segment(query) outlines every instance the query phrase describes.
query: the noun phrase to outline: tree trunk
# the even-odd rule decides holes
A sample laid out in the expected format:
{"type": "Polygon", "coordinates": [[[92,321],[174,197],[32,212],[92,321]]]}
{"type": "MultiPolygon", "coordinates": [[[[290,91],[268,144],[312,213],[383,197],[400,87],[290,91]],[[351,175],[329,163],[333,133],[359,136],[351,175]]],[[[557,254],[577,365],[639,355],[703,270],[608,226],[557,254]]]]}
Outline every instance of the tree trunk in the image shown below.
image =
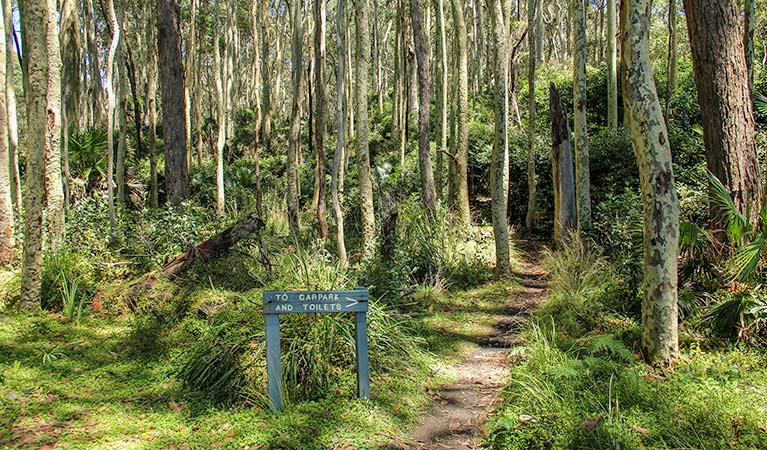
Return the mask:
{"type": "MultiPolygon", "coordinates": [[[[255,99],[254,103],[255,113],[253,152],[255,184],[256,210],[259,217],[263,218],[263,199],[260,172],[260,129],[262,122],[261,95],[261,72],[260,67],[261,63],[259,35],[261,30],[259,30],[259,0],[252,0],[251,7],[251,17],[253,48],[253,57],[254,61],[253,66],[252,83],[255,94],[255,99]]],[[[260,13],[265,15],[265,11],[261,10],[260,13]]]]}
{"type": "Polygon", "coordinates": [[[536,185],[535,162],[535,127],[536,117],[535,82],[536,64],[539,60],[538,52],[540,48],[538,44],[538,16],[542,15],[539,9],[539,0],[528,0],[528,46],[529,50],[528,67],[528,125],[527,129],[528,147],[528,206],[525,224],[525,228],[530,231],[536,226],[536,185]]]}
{"type": "Polygon", "coordinates": [[[185,136],[184,74],[180,49],[179,22],[180,10],[175,0],[157,0],[157,38],[158,62],[162,96],[162,116],[165,162],[165,174],[166,192],[168,200],[175,205],[179,204],[189,196],[188,171],[185,136]]]}
{"type": "Polygon", "coordinates": [[[290,4],[290,8],[292,32],[292,90],[292,109],[289,136],[289,142],[287,164],[287,185],[288,189],[287,198],[289,224],[292,235],[296,237],[299,235],[299,202],[300,188],[298,180],[299,163],[298,159],[301,118],[301,107],[303,87],[303,52],[302,48],[303,38],[303,33],[301,13],[301,2],[294,0],[290,4]]]}
{"type": "MultiPolygon", "coordinates": [[[[701,112],[707,167],[728,189],[738,210],[756,223],[762,203],[763,193],[755,142],[755,126],[748,82],[748,73],[743,47],[738,4],[737,0],[684,0],[696,83],[701,112]]],[[[711,218],[714,223],[720,223],[719,212],[711,209],[711,218]]]]}
{"type": "Polygon", "coordinates": [[[404,130],[405,122],[402,118],[403,104],[402,99],[404,95],[404,59],[403,55],[404,41],[404,17],[403,0],[396,0],[397,8],[395,34],[393,83],[394,84],[392,104],[392,143],[399,156],[399,164],[401,168],[404,164],[404,153],[405,149],[404,136],[404,130]]]}
{"type": "Polygon", "coordinates": [[[215,7],[215,21],[213,41],[214,65],[213,69],[214,73],[216,92],[217,120],[216,163],[216,212],[219,216],[223,216],[225,211],[224,163],[224,150],[226,142],[227,119],[226,108],[226,93],[224,89],[224,76],[221,71],[225,71],[225,64],[222,60],[220,49],[221,41],[220,31],[222,28],[220,21],[219,10],[219,4],[216,0],[215,7]]]}
{"type": "Polygon", "coordinates": [[[81,68],[80,64],[82,60],[80,36],[80,25],[77,4],[74,0],[62,0],[61,5],[61,24],[60,31],[62,66],[61,72],[62,76],[62,150],[64,177],[64,199],[65,207],[69,204],[70,194],[69,183],[70,179],[68,154],[70,133],[79,131],[80,127],[81,68]]]}
{"type": "MultiPolygon", "coordinates": [[[[9,145],[8,134],[8,117],[6,105],[7,100],[5,95],[0,95],[0,102],[0,268],[13,262],[15,258],[14,216],[11,194],[11,186],[9,145]]],[[[0,86],[6,86],[7,82],[6,63],[6,43],[5,23],[2,9],[0,11],[0,86]]]]}
{"type": "Polygon", "coordinates": [[[263,47],[262,52],[264,60],[263,64],[264,68],[262,80],[262,119],[261,124],[264,146],[270,149],[271,143],[271,118],[272,114],[271,87],[273,79],[271,66],[270,33],[270,16],[268,0],[259,0],[261,5],[261,11],[260,18],[262,38],[261,41],[263,47]]]}
{"type": "Polygon", "coordinates": [[[468,183],[468,41],[463,9],[462,0],[451,0],[452,6],[454,30],[456,41],[457,56],[456,61],[457,66],[456,75],[458,81],[454,82],[457,91],[455,159],[455,182],[456,208],[459,219],[464,226],[469,226],[471,222],[468,183]]]}
{"type": "Polygon", "coordinates": [[[408,53],[407,48],[407,27],[405,5],[405,0],[397,0],[398,9],[397,20],[398,25],[397,32],[397,64],[395,68],[395,94],[397,121],[397,126],[394,132],[399,158],[399,166],[403,167],[405,163],[405,158],[408,122],[407,111],[407,69],[408,65],[407,58],[408,53]]]}
{"type": "Polygon", "coordinates": [[[578,231],[590,229],[591,219],[590,180],[586,112],[586,59],[587,51],[586,28],[586,0],[574,0],[574,28],[573,33],[575,40],[574,65],[574,86],[573,90],[576,180],[576,188],[578,216],[578,231]]]}
{"type": "Polygon", "coordinates": [[[430,130],[430,107],[431,95],[430,62],[427,56],[426,39],[421,21],[420,0],[411,0],[411,8],[414,40],[418,71],[419,126],[418,140],[421,187],[421,196],[426,210],[430,218],[434,220],[436,213],[436,196],[433,171],[431,159],[429,134],[430,130]]]}
{"type": "MultiPolygon", "coordinates": [[[[158,182],[157,159],[157,141],[156,136],[157,114],[156,100],[157,90],[157,69],[154,57],[150,56],[147,90],[147,105],[149,121],[148,133],[150,164],[150,206],[155,208],[159,205],[158,196],[158,182]]],[[[152,49],[149,50],[151,55],[152,49]]]]}
{"type": "Polygon", "coordinates": [[[315,0],[314,5],[315,27],[314,43],[315,59],[314,67],[315,103],[314,113],[315,125],[315,138],[318,190],[317,214],[318,218],[318,230],[321,238],[326,241],[328,237],[328,228],[326,216],[326,175],[324,145],[325,129],[325,110],[326,110],[324,69],[325,45],[326,9],[325,0],[315,0]]]}
{"type": "Polygon", "coordinates": [[[265,267],[267,274],[271,274],[271,265],[262,243],[260,234],[264,226],[264,221],[256,215],[250,215],[221,232],[181,254],[167,261],[162,268],[147,274],[131,285],[126,296],[129,307],[134,311],[137,306],[137,300],[154,287],[160,278],[175,278],[191,267],[195,261],[206,262],[226,254],[239,242],[254,235],[256,236],[261,254],[261,262],[265,267]]]}
{"type": "MultiPolygon", "coordinates": [[[[126,202],[125,163],[127,151],[127,89],[126,85],[127,77],[125,59],[125,39],[123,39],[117,63],[118,71],[118,90],[119,108],[117,112],[118,122],[120,128],[119,132],[117,158],[116,163],[116,175],[117,197],[118,203],[124,206],[126,202]]],[[[120,25],[123,25],[124,14],[121,13],[120,25]]]]}
{"type": "Polygon", "coordinates": [[[60,76],[61,60],[58,31],[56,27],[57,19],[57,0],[48,0],[48,21],[55,25],[46,29],[46,37],[49,69],[47,98],[48,106],[49,120],[46,137],[49,142],[46,152],[46,218],[47,243],[48,250],[55,252],[60,249],[64,241],[64,196],[62,174],[61,143],[61,80],[60,76]]]}
{"type": "Polygon", "coordinates": [[[622,5],[622,53],[625,62],[623,96],[628,114],[631,139],[639,169],[643,203],[644,229],[643,247],[644,251],[643,270],[644,274],[642,312],[642,343],[646,358],[653,363],[667,365],[673,362],[678,353],[677,271],[679,233],[679,208],[672,167],[672,160],[668,136],[655,86],[649,52],[649,20],[651,16],[651,0],[623,0],[622,5]]]}
{"type": "Polygon", "coordinates": [[[11,0],[2,0],[6,45],[5,47],[6,81],[4,88],[7,105],[7,115],[10,167],[12,179],[11,186],[11,191],[15,215],[20,218],[22,213],[22,194],[18,156],[19,141],[18,130],[18,121],[16,103],[14,59],[18,54],[13,50],[15,38],[13,31],[11,5],[11,0]]]}
{"type": "Polygon", "coordinates": [[[745,51],[748,81],[749,89],[753,89],[754,73],[753,67],[754,53],[754,47],[755,9],[755,0],[744,0],[745,19],[744,26],[744,39],[743,37],[745,51]]]}
{"type": "Polygon", "coordinates": [[[607,28],[608,73],[608,127],[613,130],[617,130],[618,126],[617,68],[616,30],[617,26],[616,0],[607,0],[608,19],[607,28]]]}
{"type": "Polygon", "coordinates": [[[43,215],[46,195],[45,182],[46,154],[51,142],[47,137],[52,130],[50,125],[55,122],[55,112],[48,110],[50,67],[48,59],[50,52],[47,46],[48,30],[56,30],[56,22],[51,20],[52,16],[48,0],[26,0],[20,3],[20,11],[23,41],[24,67],[24,89],[26,101],[27,123],[27,163],[24,206],[25,208],[21,295],[20,309],[28,312],[40,309],[40,300],[43,248],[43,215]]]}
{"type": "Polygon", "coordinates": [[[186,46],[187,63],[185,79],[186,79],[184,94],[185,108],[185,133],[186,141],[187,163],[190,169],[192,164],[193,144],[193,139],[192,132],[193,128],[192,119],[192,97],[196,94],[193,90],[194,70],[199,70],[196,54],[196,24],[197,0],[191,0],[189,26],[189,33],[186,46]]]}
{"type": "Polygon", "coordinates": [[[338,2],[336,18],[337,57],[336,90],[336,115],[337,135],[336,148],[333,162],[331,188],[332,200],[332,206],[336,223],[336,241],[341,268],[346,268],[348,264],[345,242],[344,227],[344,220],[340,185],[343,175],[344,154],[346,150],[346,113],[347,107],[344,94],[345,88],[345,34],[344,2],[338,2]]]}
{"type": "Polygon", "coordinates": [[[370,45],[369,22],[369,16],[367,0],[354,0],[355,10],[356,40],[357,40],[356,57],[357,64],[356,72],[357,126],[357,139],[358,147],[357,160],[359,176],[359,187],[361,199],[362,251],[363,258],[372,255],[375,244],[375,221],[373,201],[373,191],[369,150],[368,93],[370,45]]]}
{"type": "Polygon", "coordinates": [[[119,45],[121,31],[115,14],[115,10],[113,0],[108,0],[108,18],[112,32],[111,41],[107,56],[106,79],[105,81],[107,94],[107,179],[108,204],[110,225],[110,243],[115,243],[117,240],[117,226],[115,214],[114,187],[114,130],[115,108],[114,77],[115,56],[119,45]]]}
{"type": "Polygon", "coordinates": [[[489,0],[490,5],[492,26],[495,42],[495,52],[496,118],[495,135],[491,165],[491,186],[493,229],[495,238],[496,260],[496,275],[500,278],[507,277],[510,273],[510,254],[507,218],[507,202],[509,161],[508,140],[508,81],[507,28],[504,22],[502,0],[489,0]]]}
{"type": "Polygon", "coordinates": [[[102,69],[99,62],[99,51],[96,36],[96,25],[94,17],[94,13],[93,0],[86,0],[86,6],[84,9],[84,27],[86,30],[86,40],[88,57],[89,79],[91,84],[88,88],[90,95],[91,107],[90,122],[91,126],[101,127],[105,126],[107,121],[105,116],[106,112],[104,106],[104,89],[102,85],[102,69]]]}
{"type": "Polygon", "coordinates": [[[574,229],[577,225],[575,182],[572,159],[571,136],[568,119],[555,85],[552,81],[549,86],[549,102],[551,114],[552,130],[552,181],[554,196],[554,237],[556,242],[560,244],[564,243],[569,230],[574,229]]]}
{"type": "Polygon", "coordinates": [[[439,68],[437,87],[438,87],[437,98],[437,114],[439,122],[439,131],[437,144],[436,179],[436,193],[438,201],[443,199],[443,190],[444,182],[443,177],[444,171],[443,154],[448,151],[447,142],[447,122],[448,104],[447,100],[448,80],[448,70],[446,32],[444,5],[444,0],[437,0],[436,3],[438,27],[438,36],[437,40],[439,68]]]}

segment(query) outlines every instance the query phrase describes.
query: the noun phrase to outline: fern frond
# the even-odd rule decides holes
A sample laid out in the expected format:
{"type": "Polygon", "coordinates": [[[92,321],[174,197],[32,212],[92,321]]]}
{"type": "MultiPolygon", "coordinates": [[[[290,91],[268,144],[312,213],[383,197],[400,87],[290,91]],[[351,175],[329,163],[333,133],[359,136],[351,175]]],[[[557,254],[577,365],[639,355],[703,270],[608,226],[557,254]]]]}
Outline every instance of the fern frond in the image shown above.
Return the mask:
{"type": "Polygon", "coordinates": [[[633,355],[624,342],[615,338],[609,334],[601,334],[593,337],[590,341],[589,350],[592,355],[603,353],[605,353],[622,362],[628,363],[633,361],[633,355]]]}

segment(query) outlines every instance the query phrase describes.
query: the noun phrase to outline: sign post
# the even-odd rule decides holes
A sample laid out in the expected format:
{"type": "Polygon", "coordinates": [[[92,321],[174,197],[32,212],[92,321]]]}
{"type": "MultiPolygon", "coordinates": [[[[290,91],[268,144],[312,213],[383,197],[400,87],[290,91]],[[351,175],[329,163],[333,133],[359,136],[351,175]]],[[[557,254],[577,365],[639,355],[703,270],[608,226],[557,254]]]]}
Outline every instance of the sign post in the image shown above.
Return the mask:
{"type": "Polygon", "coordinates": [[[368,347],[366,317],[368,306],[369,293],[367,289],[359,288],[353,290],[341,291],[264,291],[263,308],[265,319],[268,394],[273,408],[279,411],[283,409],[281,386],[282,386],[280,341],[279,332],[279,314],[316,313],[332,313],[351,312],[355,313],[356,359],[358,397],[362,399],[370,399],[368,347]]]}

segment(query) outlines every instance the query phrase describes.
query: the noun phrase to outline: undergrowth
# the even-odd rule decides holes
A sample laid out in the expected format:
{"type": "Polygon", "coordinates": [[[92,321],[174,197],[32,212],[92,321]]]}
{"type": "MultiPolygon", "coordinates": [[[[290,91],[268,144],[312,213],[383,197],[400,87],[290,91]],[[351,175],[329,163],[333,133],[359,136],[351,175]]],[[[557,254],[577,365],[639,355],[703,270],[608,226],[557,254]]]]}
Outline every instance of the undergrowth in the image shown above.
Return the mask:
{"type": "Polygon", "coordinates": [[[767,448],[767,409],[763,401],[767,388],[767,370],[763,353],[741,346],[708,348],[696,336],[684,335],[681,355],[675,368],[660,372],[642,363],[640,352],[640,330],[638,317],[624,314],[619,302],[637,302],[616,296],[621,281],[596,248],[574,239],[562,249],[547,256],[546,266],[551,272],[552,288],[550,298],[521,336],[523,344],[511,353],[519,363],[512,368],[502,401],[488,425],[488,446],[495,449],[638,449],[642,448],[751,449],[767,448]]]}

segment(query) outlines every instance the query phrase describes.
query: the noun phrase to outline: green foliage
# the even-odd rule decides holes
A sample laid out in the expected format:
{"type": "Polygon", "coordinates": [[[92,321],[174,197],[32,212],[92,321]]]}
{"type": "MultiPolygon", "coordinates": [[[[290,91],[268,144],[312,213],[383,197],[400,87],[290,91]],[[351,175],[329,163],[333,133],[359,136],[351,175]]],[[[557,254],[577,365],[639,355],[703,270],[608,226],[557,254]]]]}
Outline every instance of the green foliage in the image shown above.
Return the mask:
{"type": "Polygon", "coordinates": [[[43,309],[62,311],[65,317],[76,322],[81,318],[84,303],[92,298],[97,286],[96,269],[91,261],[84,256],[69,249],[64,249],[57,253],[44,258],[42,273],[41,305],[43,309]]]}
{"type": "Polygon", "coordinates": [[[79,134],[71,133],[69,137],[69,150],[70,172],[72,179],[71,187],[73,198],[79,198],[100,188],[106,176],[106,159],[107,137],[105,129],[89,128],[79,134]]]}
{"type": "Polygon", "coordinates": [[[524,360],[512,369],[511,380],[503,394],[503,401],[489,425],[490,432],[487,443],[490,448],[502,450],[535,448],[556,449],[580,448],[589,449],[620,448],[723,448],[752,449],[767,446],[767,435],[760,429],[764,414],[758,405],[765,376],[762,356],[735,350],[718,353],[706,353],[694,348],[682,357],[678,371],[663,376],[647,371],[645,365],[635,362],[623,340],[609,334],[590,337],[576,343],[558,338],[554,333],[533,325],[524,334],[524,345],[517,352],[524,360]]]}
{"type": "Polygon", "coordinates": [[[424,285],[461,288],[476,286],[491,278],[489,267],[494,257],[492,235],[489,230],[478,228],[471,230],[463,230],[461,226],[453,222],[444,209],[438,209],[436,218],[432,221],[426,219],[426,213],[420,199],[412,198],[400,203],[396,234],[395,255],[393,262],[372,261],[367,275],[370,279],[370,283],[381,293],[424,285]]]}
{"type": "Polygon", "coordinates": [[[84,297],[77,294],[80,285],[77,280],[68,280],[66,277],[66,273],[62,270],[60,274],[62,306],[62,313],[64,317],[76,323],[79,323],[83,315],[84,297]]]}
{"type": "Polygon", "coordinates": [[[605,259],[594,249],[576,235],[572,235],[561,249],[547,255],[545,266],[550,274],[551,281],[555,288],[551,291],[549,299],[540,309],[537,315],[544,324],[556,319],[559,330],[565,334],[574,337],[581,336],[603,325],[602,313],[619,305],[617,298],[620,282],[605,259]]]}

